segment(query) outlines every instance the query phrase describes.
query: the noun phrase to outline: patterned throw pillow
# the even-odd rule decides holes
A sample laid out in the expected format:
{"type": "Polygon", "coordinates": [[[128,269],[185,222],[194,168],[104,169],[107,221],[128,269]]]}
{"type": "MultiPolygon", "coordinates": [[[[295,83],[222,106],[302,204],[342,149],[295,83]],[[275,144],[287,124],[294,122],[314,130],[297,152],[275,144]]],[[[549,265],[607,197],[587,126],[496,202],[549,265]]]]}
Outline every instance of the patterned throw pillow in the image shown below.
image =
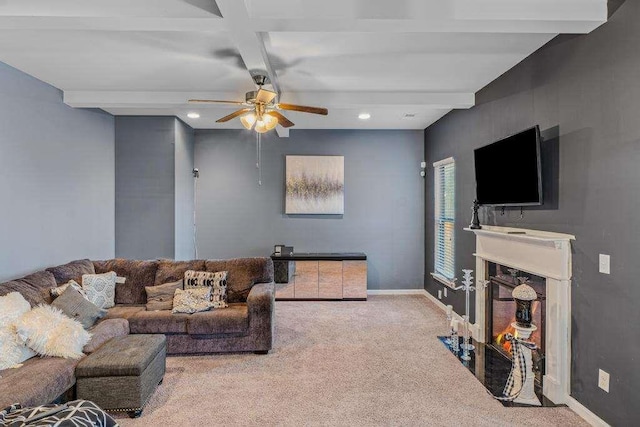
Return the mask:
{"type": "Polygon", "coordinates": [[[190,314],[198,312],[207,311],[214,307],[214,303],[210,301],[211,295],[210,287],[202,287],[200,288],[184,290],[180,289],[176,289],[173,301],[173,306],[172,313],[183,313],[190,314]]]}
{"type": "Polygon", "coordinates": [[[86,298],[86,294],[81,285],[79,285],[75,280],[71,280],[65,284],[62,285],[55,288],[50,288],[50,293],[51,297],[56,298],[63,294],[69,286],[70,286],[77,290],[82,295],[86,298]]]}
{"type": "Polygon", "coordinates": [[[14,404],[0,411],[0,426],[28,426],[32,427],[57,426],[94,427],[118,427],[118,422],[92,402],[84,400],[76,400],[59,405],[52,404],[29,408],[24,408],[19,404],[14,404]]]}
{"type": "Polygon", "coordinates": [[[183,280],[179,280],[177,281],[155,286],[151,286],[145,287],[147,298],[146,309],[147,311],[166,310],[171,310],[173,306],[173,300],[175,293],[175,289],[183,289],[183,280]]]}
{"type": "Polygon", "coordinates": [[[110,308],[115,306],[115,295],[116,273],[112,271],[101,274],[86,274],[82,276],[82,287],[86,294],[88,300],[90,301],[100,308],[110,308]]]}
{"type": "Polygon", "coordinates": [[[87,329],[94,325],[97,320],[103,317],[107,314],[107,310],[98,307],[90,301],[72,286],[68,286],[66,290],[57,298],[53,301],[51,305],[61,310],[66,315],[71,318],[76,320],[82,324],[85,329],[87,329]]]}
{"type": "Polygon", "coordinates": [[[228,307],[226,291],[227,289],[227,271],[215,272],[216,273],[200,271],[189,270],[185,272],[184,283],[185,290],[206,287],[211,288],[211,300],[214,308],[223,308],[228,307]]]}
{"type": "Polygon", "coordinates": [[[18,336],[34,351],[41,355],[77,359],[84,355],[82,351],[85,344],[90,340],[91,334],[85,330],[81,324],[65,315],[60,309],[47,305],[41,305],[26,313],[17,320],[15,325],[18,336]]]}

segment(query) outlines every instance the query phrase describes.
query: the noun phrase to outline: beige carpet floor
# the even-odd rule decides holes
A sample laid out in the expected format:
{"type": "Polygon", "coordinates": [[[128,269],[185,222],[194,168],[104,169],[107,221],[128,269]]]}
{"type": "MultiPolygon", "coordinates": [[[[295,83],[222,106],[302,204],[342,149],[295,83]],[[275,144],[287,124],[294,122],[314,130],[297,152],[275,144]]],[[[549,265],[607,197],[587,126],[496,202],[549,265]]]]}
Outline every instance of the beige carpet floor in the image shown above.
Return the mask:
{"type": "Polygon", "coordinates": [[[276,302],[276,346],[269,355],[242,354],[176,357],[167,358],[167,372],[163,383],[150,401],[141,418],[133,420],[119,416],[122,426],[146,426],[283,425],[292,426],[315,425],[358,426],[389,425],[416,426],[552,426],[581,426],[586,424],[568,408],[506,408],[489,396],[480,382],[450,354],[435,337],[443,331],[445,316],[434,304],[421,295],[409,296],[375,296],[364,302],[276,302]]]}

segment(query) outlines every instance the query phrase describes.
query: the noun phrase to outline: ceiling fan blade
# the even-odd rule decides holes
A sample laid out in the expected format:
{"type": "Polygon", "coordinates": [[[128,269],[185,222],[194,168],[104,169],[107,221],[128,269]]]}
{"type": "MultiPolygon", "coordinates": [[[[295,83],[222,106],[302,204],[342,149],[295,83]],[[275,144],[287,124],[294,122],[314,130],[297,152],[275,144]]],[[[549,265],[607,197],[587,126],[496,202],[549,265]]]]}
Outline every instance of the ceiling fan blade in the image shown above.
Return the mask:
{"type": "Polygon", "coordinates": [[[285,110],[296,111],[324,115],[328,115],[328,109],[325,108],[306,106],[292,104],[280,103],[276,107],[285,110]]]}
{"type": "Polygon", "coordinates": [[[277,93],[267,90],[260,88],[256,96],[256,102],[267,104],[269,104],[277,95],[277,93]]]}
{"type": "Polygon", "coordinates": [[[245,103],[238,101],[214,100],[200,99],[191,99],[187,102],[194,103],[221,103],[225,104],[242,105],[245,103]]]}
{"type": "Polygon", "coordinates": [[[283,115],[280,113],[276,111],[269,111],[268,113],[264,113],[266,114],[276,118],[278,122],[282,127],[287,128],[294,126],[294,123],[292,122],[283,115]]]}
{"type": "Polygon", "coordinates": [[[253,111],[253,109],[249,108],[245,108],[236,111],[226,116],[221,118],[216,121],[217,123],[221,123],[226,122],[244,114],[253,111]]]}

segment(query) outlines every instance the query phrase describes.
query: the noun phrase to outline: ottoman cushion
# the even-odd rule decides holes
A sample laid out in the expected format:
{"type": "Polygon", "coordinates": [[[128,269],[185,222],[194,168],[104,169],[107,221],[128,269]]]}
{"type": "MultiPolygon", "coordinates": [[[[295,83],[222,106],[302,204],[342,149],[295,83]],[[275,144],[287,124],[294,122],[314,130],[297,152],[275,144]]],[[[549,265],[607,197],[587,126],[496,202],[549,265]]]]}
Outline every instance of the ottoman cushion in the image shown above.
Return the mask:
{"type": "Polygon", "coordinates": [[[79,363],[76,369],[76,378],[93,377],[134,376],[139,376],[166,345],[166,339],[164,335],[129,335],[114,338],[79,363]]]}

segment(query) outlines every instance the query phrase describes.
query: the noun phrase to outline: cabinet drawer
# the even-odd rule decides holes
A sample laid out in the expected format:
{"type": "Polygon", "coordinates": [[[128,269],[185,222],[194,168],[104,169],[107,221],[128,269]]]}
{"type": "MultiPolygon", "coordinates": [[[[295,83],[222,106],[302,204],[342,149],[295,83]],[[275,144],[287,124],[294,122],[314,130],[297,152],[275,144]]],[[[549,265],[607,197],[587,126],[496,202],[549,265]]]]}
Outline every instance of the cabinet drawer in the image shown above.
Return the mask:
{"type": "Polygon", "coordinates": [[[342,299],[343,295],[342,282],[343,270],[342,261],[319,261],[319,298],[332,299],[342,299]]]}
{"type": "Polygon", "coordinates": [[[367,261],[343,261],[343,298],[351,298],[366,299],[367,295],[367,261]]]}
{"type": "Polygon", "coordinates": [[[295,271],[296,269],[295,278],[295,298],[297,299],[318,298],[318,286],[319,280],[318,261],[296,261],[295,271]]]}

